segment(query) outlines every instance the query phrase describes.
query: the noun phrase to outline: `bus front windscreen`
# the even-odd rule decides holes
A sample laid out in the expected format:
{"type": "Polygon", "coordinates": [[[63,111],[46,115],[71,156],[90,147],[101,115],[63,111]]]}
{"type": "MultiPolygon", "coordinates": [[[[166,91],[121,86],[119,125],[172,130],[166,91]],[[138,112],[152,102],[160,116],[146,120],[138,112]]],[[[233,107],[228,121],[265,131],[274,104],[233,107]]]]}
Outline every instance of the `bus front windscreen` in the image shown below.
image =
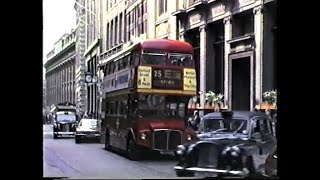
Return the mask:
{"type": "Polygon", "coordinates": [[[144,52],[142,55],[141,61],[141,65],[165,65],[172,66],[189,67],[193,67],[194,65],[193,59],[191,54],[175,53],[166,53],[144,52]]]}
{"type": "Polygon", "coordinates": [[[156,95],[152,94],[148,95],[143,94],[142,96],[140,93],[138,103],[138,116],[141,118],[185,118],[186,114],[186,110],[188,99],[188,98],[180,96],[164,95],[156,95]]]}

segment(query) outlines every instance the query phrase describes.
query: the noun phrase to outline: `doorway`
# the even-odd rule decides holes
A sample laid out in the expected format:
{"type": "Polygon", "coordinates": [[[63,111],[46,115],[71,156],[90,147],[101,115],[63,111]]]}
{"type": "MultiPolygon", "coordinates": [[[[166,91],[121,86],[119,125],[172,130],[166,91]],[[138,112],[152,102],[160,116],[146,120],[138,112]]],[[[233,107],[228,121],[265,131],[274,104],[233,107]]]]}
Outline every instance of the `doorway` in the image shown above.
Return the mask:
{"type": "Polygon", "coordinates": [[[232,59],[232,65],[231,63],[232,69],[232,83],[232,110],[240,110],[249,111],[250,109],[250,56],[246,56],[248,57],[236,58],[238,59],[232,59]]]}
{"type": "Polygon", "coordinates": [[[198,28],[193,28],[195,29],[187,30],[185,33],[185,41],[191,44],[193,48],[194,52],[194,57],[193,57],[195,64],[196,73],[197,85],[197,92],[201,91],[200,90],[200,32],[198,28]]]}

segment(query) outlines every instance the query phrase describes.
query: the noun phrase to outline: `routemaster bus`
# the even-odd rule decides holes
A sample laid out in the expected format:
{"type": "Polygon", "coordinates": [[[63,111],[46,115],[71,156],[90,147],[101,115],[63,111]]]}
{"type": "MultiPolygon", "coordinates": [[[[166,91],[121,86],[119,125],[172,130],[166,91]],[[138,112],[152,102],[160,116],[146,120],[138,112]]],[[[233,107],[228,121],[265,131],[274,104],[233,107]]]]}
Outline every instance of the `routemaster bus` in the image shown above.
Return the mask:
{"type": "Polygon", "coordinates": [[[139,160],[145,150],[150,150],[160,152],[174,152],[177,146],[195,140],[196,136],[193,130],[187,126],[187,114],[188,102],[191,97],[195,96],[197,87],[195,65],[193,58],[193,48],[189,43],[175,40],[161,39],[149,39],[138,43],[132,44],[127,48],[107,58],[100,61],[100,66],[103,76],[101,86],[102,95],[101,114],[102,123],[101,136],[105,144],[105,149],[115,148],[126,151],[128,157],[132,160],[139,160]]]}

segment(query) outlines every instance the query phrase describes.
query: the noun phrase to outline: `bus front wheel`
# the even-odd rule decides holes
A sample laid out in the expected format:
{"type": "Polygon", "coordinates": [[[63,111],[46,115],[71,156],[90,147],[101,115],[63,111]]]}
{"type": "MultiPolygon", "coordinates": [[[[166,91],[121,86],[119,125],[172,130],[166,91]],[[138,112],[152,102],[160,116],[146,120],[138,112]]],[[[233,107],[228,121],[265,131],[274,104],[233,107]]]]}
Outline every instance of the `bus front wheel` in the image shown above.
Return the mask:
{"type": "Polygon", "coordinates": [[[127,154],[130,160],[137,161],[141,159],[141,156],[140,151],[138,146],[134,141],[132,137],[130,137],[127,143],[127,154]]]}

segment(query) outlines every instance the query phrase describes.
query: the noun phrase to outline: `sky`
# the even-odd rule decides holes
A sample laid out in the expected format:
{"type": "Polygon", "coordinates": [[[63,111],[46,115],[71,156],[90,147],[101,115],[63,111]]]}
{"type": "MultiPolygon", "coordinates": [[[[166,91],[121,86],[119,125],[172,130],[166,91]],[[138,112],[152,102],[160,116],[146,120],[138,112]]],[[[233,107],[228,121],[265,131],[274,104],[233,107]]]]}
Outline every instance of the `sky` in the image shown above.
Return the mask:
{"type": "Polygon", "coordinates": [[[54,47],[54,43],[61,37],[66,33],[70,33],[72,28],[73,29],[74,29],[76,25],[76,13],[74,9],[75,0],[43,0],[43,60],[45,63],[46,56],[54,47]]]}

